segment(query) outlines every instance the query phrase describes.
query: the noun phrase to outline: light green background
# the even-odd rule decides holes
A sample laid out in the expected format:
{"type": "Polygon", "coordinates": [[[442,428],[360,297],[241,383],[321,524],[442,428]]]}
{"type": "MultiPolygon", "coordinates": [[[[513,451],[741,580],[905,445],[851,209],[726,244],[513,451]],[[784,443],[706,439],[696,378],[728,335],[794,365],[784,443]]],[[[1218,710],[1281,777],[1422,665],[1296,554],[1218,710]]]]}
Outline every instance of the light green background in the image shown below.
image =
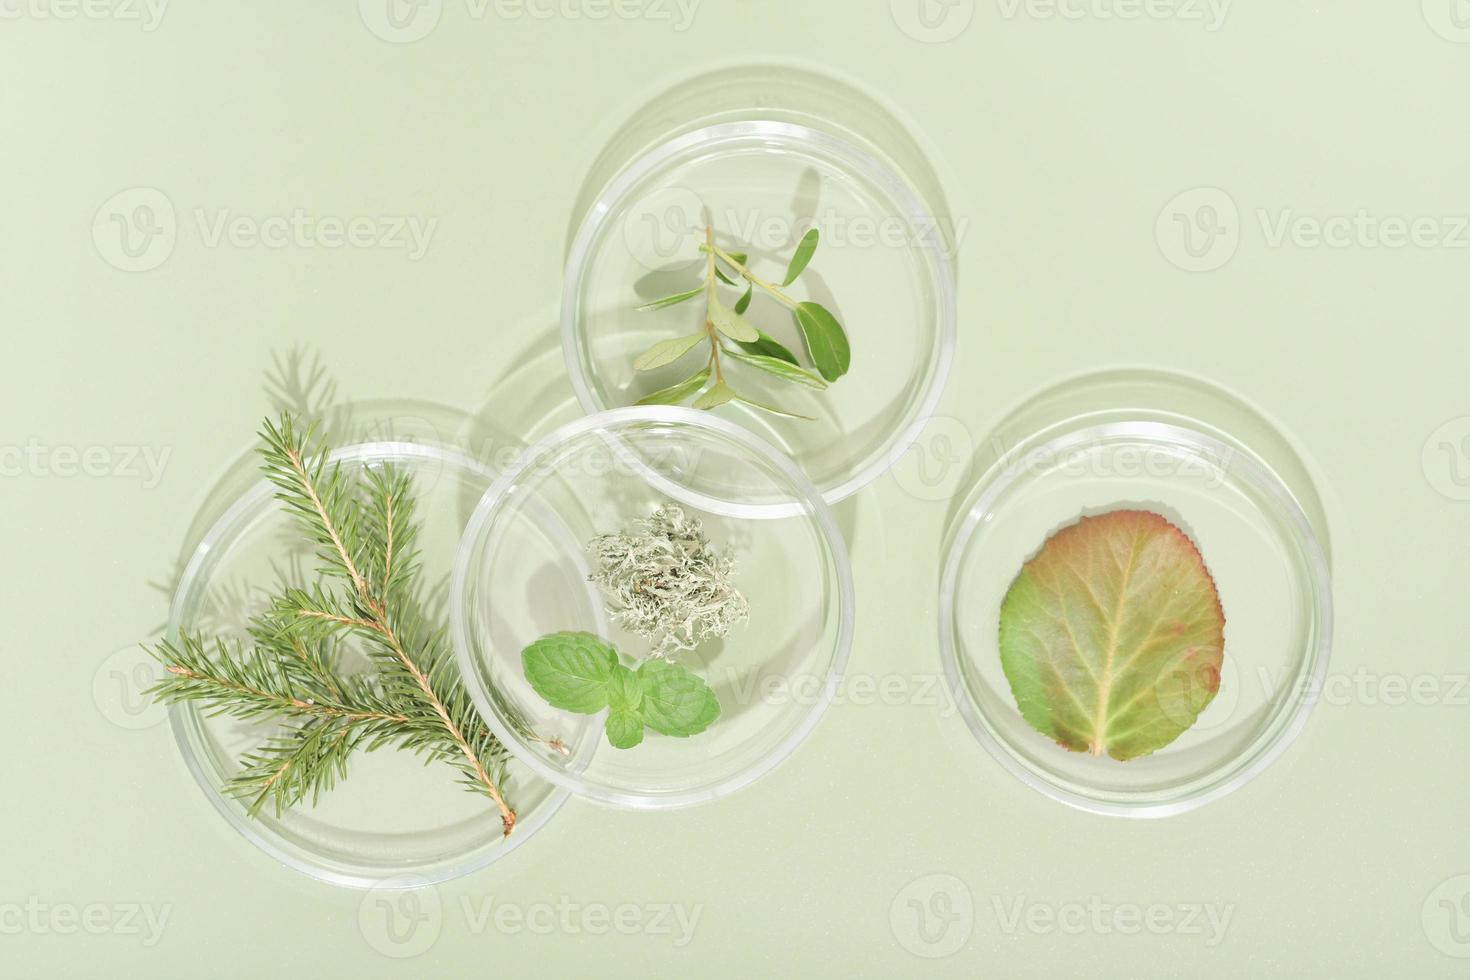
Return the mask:
{"type": "MultiPolygon", "coordinates": [[[[1209,7],[1157,1],[1131,20],[1105,0],[1050,6],[959,0],[935,36],[916,40],[911,4],[871,0],[703,0],[688,28],[647,16],[517,18],[445,0],[438,28],[412,44],[375,37],[352,2],[171,3],[154,29],[54,0],[2,0],[0,31],[0,329],[4,339],[0,531],[6,679],[0,686],[0,975],[38,976],[812,975],[1463,976],[1442,898],[1463,898],[1469,873],[1465,613],[1469,474],[1465,230],[1470,31],[1449,19],[1455,0],[1239,3],[1211,31],[1209,7]],[[439,889],[439,931],[417,959],[395,960],[358,924],[361,899],[276,867],[215,816],[179,761],[166,725],[130,731],[96,679],[113,653],[150,637],[165,617],[164,591],[196,510],[250,440],[271,359],[298,345],[320,355],[347,398],[433,399],[513,425],[527,387],[573,410],[553,349],[565,231],[583,172],[626,112],[680,77],[746,57],[795,60],[852,78],[896,109],[928,145],[965,232],[959,260],[960,346],[942,426],[974,441],[1027,394],[1083,370],[1137,364],[1200,372],[1274,418],[1314,466],[1332,523],[1338,609],[1334,696],[1276,765],[1229,799],[1167,822],[1121,822],[1072,812],[1023,787],[989,759],[952,712],[924,703],[841,703],[789,762],[747,792],[711,807],[663,815],[619,814],[576,803],[505,863],[439,889]],[[391,250],[207,246],[195,210],[265,216],[298,208],[320,215],[414,215],[439,221],[422,261],[391,250]],[[491,898],[520,908],[675,903],[700,911],[692,942],[676,949],[671,935],[481,929],[460,903],[491,898]],[[1014,903],[1060,911],[1093,898],[1110,906],[1199,903],[1233,908],[1226,936],[1004,927],[1014,903]],[[177,245],[160,267],[132,274],[109,265],[92,239],[93,216],[116,192],[159,188],[179,212],[177,245]],[[1175,266],[1181,245],[1155,223],[1178,193],[1219,187],[1240,211],[1219,247],[1239,246],[1218,270],[1190,273],[1175,266]],[[1270,239],[1280,216],[1353,216],[1433,219],[1436,242],[1387,248],[1358,229],[1340,247],[1270,239]],[[163,936],[66,934],[57,906],[167,906],[163,936]],[[1359,689],[1355,677],[1427,679],[1420,705],[1359,689]],[[117,446],[169,452],[160,482],[130,472],[117,446]],[[898,938],[912,897],[931,910],[933,946],[898,938]],[[93,473],[68,475],[67,450],[96,446],[93,473]]],[[[934,581],[948,500],[923,500],[923,482],[888,476],[846,505],[860,606],[853,674],[921,678],[937,671],[934,581]]]]}

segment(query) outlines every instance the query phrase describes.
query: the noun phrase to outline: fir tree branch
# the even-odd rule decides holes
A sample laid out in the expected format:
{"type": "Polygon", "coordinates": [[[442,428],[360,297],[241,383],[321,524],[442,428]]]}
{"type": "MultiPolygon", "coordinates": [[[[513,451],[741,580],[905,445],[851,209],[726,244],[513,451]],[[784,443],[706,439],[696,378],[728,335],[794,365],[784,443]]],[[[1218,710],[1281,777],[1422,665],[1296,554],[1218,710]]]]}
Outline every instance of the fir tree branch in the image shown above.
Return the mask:
{"type": "Polygon", "coordinates": [[[236,648],[232,653],[220,639],[216,641],[216,652],[211,656],[203,636],[184,635],[178,645],[165,641],[158,646],[156,653],[168,674],[145,692],[167,702],[200,701],[209,714],[249,719],[272,714],[292,716],[406,722],[407,716],[371,699],[361,688],[356,699],[344,698],[338,680],[318,687],[295,676],[274,650],[236,648]]]}
{"type": "MultiPolygon", "coordinates": [[[[279,428],[265,424],[267,476],[283,491],[279,495],[295,512],[301,525],[320,542],[329,542],[334,553],[327,558],[344,572],[352,584],[358,617],[351,627],[370,633],[412,679],[423,699],[443,725],[444,731],[463,757],[464,765],[498,807],[506,835],[512,831],[516,818],[466,734],[464,719],[453,716],[427,673],[395,629],[388,610],[387,595],[380,587],[390,579],[392,566],[387,548],[395,527],[393,512],[410,510],[408,474],[376,473],[369,476],[369,507],[363,509],[345,487],[339,466],[328,466],[325,452],[318,448],[314,464],[308,464],[310,430],[298,439],[288,415],[279,428]],[[371,588],[360,559],[377,551],[371,546],[377,543],[384,557],[378,591],[371,588]],[[370,514],[367,522],[359,522],[358,512],[370,514]]],[[[442,678],[443,687],[460,687],[458,677],[442,678]]],[[[431,670],[434,662],[448,660],[442,656],[427,660],[431,670]]]]}
{"type": "Polygon", "coordinates": [[[248,800],[251,814],[272,801],[277,812],[308,799],[313,802],[345,775],[349,756],[389,744],[455,766],[468,788],[491,798],[509,835],[517,817],[499,789],[506,777],[507,752],[483,724],[461,680],[442,631],[426,628],[415,586],[418,569],[411,474],[392,467],[374,467],[361,481],[350,479],[312,439],[313,429],[299,430],[288,414],[276,425],[267,420],[262,430],[264,470],[279,500],[316,547],[323,573],[344,583],[341,594],[319,582],[309,588],[283,588],[267,613],[250,624],[251,648],[215,641],[213,653],[202,636],[182,636],[177,644],[161,643],[154,651],[168,675],[148,692],[161,701],[200,701],[207,712],[245,718],[279,716],[288,727],[246,757],[226,788],[248,800]],[[344,676],[336,667],[338,644],[353,638],[362,640],[377,670],[366,676],[344,676]]]}

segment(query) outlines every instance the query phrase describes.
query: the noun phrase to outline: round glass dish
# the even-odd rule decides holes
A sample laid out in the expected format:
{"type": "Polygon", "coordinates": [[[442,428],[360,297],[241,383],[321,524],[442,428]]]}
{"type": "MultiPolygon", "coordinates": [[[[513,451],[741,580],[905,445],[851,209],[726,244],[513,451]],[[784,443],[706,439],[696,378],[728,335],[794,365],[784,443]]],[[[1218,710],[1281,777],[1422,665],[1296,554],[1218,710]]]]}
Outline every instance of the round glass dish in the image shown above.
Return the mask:
{"type": "Polygon", "coordinates": [[[853,589],[845,546],[826,504],[790,460],[731,421],[683,408],[655,407],[609,411],[566,425],[532,447],[489,489],[469,521],[454,570],[451,592],[453,638],[467,685],[490,728],[534,773],[587,799],[630,809],[672,808],[708,802],[740,789],[780,763],[807,737],[830,702],[849,653],[853,627],[853,589]],[[522,649],[549,633],[584,631],[600,636],[618,650],[629,668],[652,652],[649,639],[621,628],[589,574],[594,536],[625,530],[669,503],[700,523],[710,545],[734,557],[731,582],[749,601],[749,619],[724,636],[674,658],[704,679],[720,702],[720,715],[705,731],[683,739],[647,732],[643,742],[631,749],[614,749],[605,738],[602,718],[554,709],[529,685],[522,667],[522,649]],[[803,697],[771,696],[775,690],[802,690],[803,697]]]}
{"type": "MultiPolygon", "coordinates": [[[[193,703],[183,702],[170,707],[171,723],[185,761],[213,806],[248,840],[290,868],[335,885],[369,888],[417,887],[462,876],[492,863],[532,837],[563,803],[568,795],[511,760],[505,794],[519,817],[509,838],[502,836],[501,820],[489,801],[465,791],[451,769],[387,747],[352,757],[349,774],[313,806],[302,805],[275,816],[269,805],[252,818],[242,802],[221,788],[238,767],[241,754],[257,747],[277,729],[273,723],[210,716],[193,703]]],[[[173,601],[166,635],[175,643],[183,631],[243,640],[251,618],[265,609],[277,582],[306,585],[315,579],[314,547],[306,543],[269,483],[261,480],[234,502],[209,530],[188,560],[173,601]]],[[[493,470],[454,451],[419,444],[390,442],[356,445],[337,450],[330,458],[346,467],[372,467],[390,463],[413,474],[421,529],[417,540],[430,609],[445,602],[448,570],[468,513],[495,475],[493,470]]],[[[350,651],[343,659],[343,669],[351,669],[350,651]]]]}
{"type": "Polygon", "coordinates": [[[1325,516],[1305,465],[1268,421],[1230,396],[1191,379],[1149,372],[1118,372],[1071,381],[1035,398],[999,426],[985,473],[955,519],[939,585],[941,648],[945,671],[963,716],[984,747],[1023,782],[1068,805],[1103,814],[1151,818],[1176,814],[1224,796],[1267,767],[1304,726],[1327,668],[1333,627],[1325,516]],[[1001,601],[1022,566],[1052,534],[1084,517],[1118,509],[1144,509],[1163,515],[1193,538],[1215,580],[1225,615],[1225,648],[1218,692],[1190,729],[1153,754],[1126,762],[1066,751],[1027,724],[1017,707],[999,659],[998,630],[1001,601]]]}
{"type": "MultiPolygon", "coordinates": [[[[956,324],[954,271],[955,228],[935,175],[914,140],[888,111],[850,85],[795,69],[770,66],[723,71],[687,82],[640,110],[610,144],[588,178],[567,260],[562,307],[562,336],[567,368],[579,401],[588,413],[626,405],[690,376],[699,366],[696,352],[653,372],[634,371],[633,360],[656,342],[700,330],[706,307],[698,300],[640,313],[636,308],[657,298],[691,289],[706,275],[700,245],[709,226],[722,249],[748,253],[754,273],[778,283],[802,235],[816,227],[823,236],[813,262],[786,292],[794,301],[820,301],[842,321],[852,346],[851,370],[823,392],[801,387],[725,357],[727,379],[743,396],[814,419],[787,419],[735,401],[715,411],[755,432],[789,456],[832,504],[858,490],[885,471],[910,445],[941,396],[953,356],[956,324]]],[[[789,310],[758,289],[746,316],[810,365],[789,310]]],[[[739,290],[723,285],[725,303],[734,304],[739,290]]]]}

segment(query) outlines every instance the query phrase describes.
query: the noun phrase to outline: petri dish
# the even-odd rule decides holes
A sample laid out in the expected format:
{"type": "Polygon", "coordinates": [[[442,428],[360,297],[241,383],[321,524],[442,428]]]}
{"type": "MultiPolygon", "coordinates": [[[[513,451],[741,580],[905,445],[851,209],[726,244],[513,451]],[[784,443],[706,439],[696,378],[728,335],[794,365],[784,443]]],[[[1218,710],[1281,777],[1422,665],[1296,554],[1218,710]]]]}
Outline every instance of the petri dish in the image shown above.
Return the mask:
{"type": "MultiPolygon", "coordinates": [[[[844,499],[883,473],[911,444],[941,396],[954,353],[956,322],[953,260],[958,236],[933,167],[906,128],[878,102],[844,82],[781,65],[729,69],[686,81],[640,110],[609,144],[586,181],[567,258],[562,307],[562,349],[578,400],[587,413],[627,406],[694,373],[708,344],[655,371],[636,372],[632,361],[654,343],[701,329],[705,305],[698,300],[640,313],[642,303],[696,287],[706,274],[699,247],[709,228],[720,248],[749,254],[753,272],[778,284],[801,237],[815,227],[822,239],[810,267],[785,291],[793,302],[820,301],[842,321],[852,348],[851,370],[825,390],[806,389],[725,357],[727,380],[747,398],[809,417],[791,420],[733,401],[714,412],[760,435],[794,461],[830,503],[844,499]]],[[[789,308],[757,289],[746,317],[810,365],[789,308]]],[[[733,305],[740,290],[722,286],[733,305]]]]}
{"type": "Polygon", "coordinates": [[[1195,379],[1158,372],[1120,370],[1076,379],[1038,395],[999,425],[979,480],[952,524],[940,575],[940,656],[957,704],[974,736],[1001,765],[1032,787],[1061,802],[1093,813],[1156,818],[1184,812],[1230,793],[1266,768],[1304,727],[1328,667],[1332,633],[1330,554],[1325,516],[1306,464],[1268,420],[1236,398],[1195,379]],[[1000,664],[998,629],[1001,601],[1023,565],[1053,533],[1088,516],[1121,509],[1159,513],[1190,536],[1214,578],[1225,614],[1224,655],[1216,692],[1192,727],[1153,754],[1123,762],[1064,749],[1026,724],[1000,664]]]}
{"type": "MultiPolygon", "coordinates": [[[[221,790],[242,757],[279,730],[276,723],[211,716],[195,704],[184,702],[170,706],[171,725],[185,762],[213,807],[247,840],[291,869],[335,885],[365,888],[411,888],[456,878],[489,865],[529,840],[558,810],[569,795],[511,760],[504,792],[519,816],[511,835],[504,837],[498,813],[488,800],[465,791],[450,768],[389,747],[353,756],[347,776],[313,806],[301,805],[276,815],[268,806],[252,817],[241,800],[221,790]]],[[[265,609],[277,583],[304,585],[315,581],[313,548],[303,540],[269,482],[259,481],[232,503],[204,535],[187,562],[172,603],[167,635],[175,643],[182,632],[245,640],[250,619],[265,609]]],[[[450,565],[469,511],[495,477],[494,470],[451,449],[410,442],[375,442],[340,448],[329,459],[348,469],[394,465],[412,474],[418,505],[424,598],[433,615],[444,616],[450,565]]],[[[344,656],[343,669],[353,669],[351,652],[344,656]]]]}
{"type": "Polygon", "coordinates": [[[663,809],[707,803],[741,789],[786,759],[811,732],[830,702],[849,654],[853,629],[853,588],[846,550],[830,511],[818,492],[789,459],[744,428],[716,415],[674,407],[617,409],[569,423],[530,448],[490,487],[471,516],[456,560],[451,590],[452,634],[465,682],[492,731],[536,775],[583,798],[625,809],[663,809]],[[603,717],[554,709],[533,689],[523,673],[522,651],[539,637],[558,632],[591,632],[617,649],[625,666],[634,667],[654,653],[652,640],[621,625],[598,586],[591,582],[593,537],[629,528],[666,505],[697,521],[711,544],[734,559],[730,580],[749,602],[749,621],[675,659],[705,680],[720,703],[720,716],[706,730],[685,739],[648,732],[642,743],[630,749],[613,749],[604,736],[603,717]]]}

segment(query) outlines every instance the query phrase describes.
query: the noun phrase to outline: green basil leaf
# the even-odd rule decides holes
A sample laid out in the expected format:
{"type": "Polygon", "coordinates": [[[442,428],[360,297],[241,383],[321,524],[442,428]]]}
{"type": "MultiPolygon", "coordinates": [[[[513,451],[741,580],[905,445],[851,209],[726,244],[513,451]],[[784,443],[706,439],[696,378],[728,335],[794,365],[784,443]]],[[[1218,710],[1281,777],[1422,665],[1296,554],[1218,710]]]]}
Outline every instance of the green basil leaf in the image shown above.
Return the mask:
{"type": "Polygon", "coordinates": [[[667,661],[650,659],[643,662],[637,672],[642,688],[643,698],[640,709],[647,726],[662,734],[675,737],[687,737],[703,731],[719,716],[720,708],[714,693],[702,679],[681,665],[667,661]]]}
{"type": "Polygon", "coordinates": [[[850,366],[850,351],[848,339],[842,326],[826,308],[815,302],[802,302],[795,308],[794,316],[812,362],[827,381],[834,381],[846,373],[850,366]]]}
{"type": "Polygon", "coordinates": [[[523,671],[532,688],[551,706],[564,710],[585,714],[596,713],[608,705],[608,683],[618,662],[616,651],[591,633],[561,632],[542,637],[524,649],[522,655],[523,671]]]}
{"type": "Polygon", "coordinates": [[[667,365],[681,358],[708,336],[703,330],[693,334],[663,341],[656,343],[634,361],[633,365],[636,371],[650,371],[667,365]]]}
{"type": "Polygon", "coordinates": [[[803,237],[788,267],[783,286],[789,286],[797,279],[811,261],[819,243],[819,231],[815,228],[811,228],[803,237]]]}

